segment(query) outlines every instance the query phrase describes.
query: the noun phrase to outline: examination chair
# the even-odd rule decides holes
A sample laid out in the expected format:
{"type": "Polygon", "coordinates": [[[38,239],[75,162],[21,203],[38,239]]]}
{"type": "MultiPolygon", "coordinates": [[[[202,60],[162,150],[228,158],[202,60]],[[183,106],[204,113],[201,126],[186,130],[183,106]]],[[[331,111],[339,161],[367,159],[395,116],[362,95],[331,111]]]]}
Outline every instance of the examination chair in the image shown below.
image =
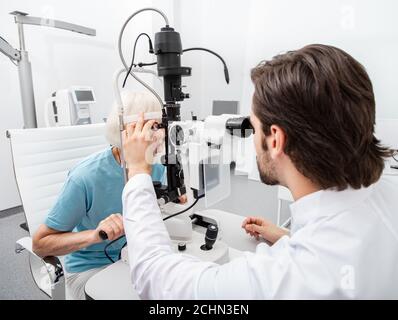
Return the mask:
{"type": "Polygon", "coordinates": [[[65,284],[62,257],[47,257],[43,259],[37,256],[32,249],[32,237],[40,224],[44,222],[49,211],[54,204],[66,178],[69,170],[81,160],[91,154],[104,149],[108,146],[104,136],[105,124],[94,124],[90,125],[31,129],[7,130],[7,136],[10,142],[15,177],[29,232],[29,236],[19,239],[16,243],[16,254],[25,250],[29,252],[29,264],[32,275],[38,287],[52,299],[65,299],[65,284]]]}
{"type": "Polygon", "coordinates": [[[283,201],[285,201],[289,203],[293,202],[294,200],[290,191],[288,188],[282,186],[278,186],[278,191],[277,196],[278,200],[277,217],[277,226],[278,226],[289,229],[291,224],[291,217],[289,217],[282,223],[281,224],[282,208],[283,201]]]}

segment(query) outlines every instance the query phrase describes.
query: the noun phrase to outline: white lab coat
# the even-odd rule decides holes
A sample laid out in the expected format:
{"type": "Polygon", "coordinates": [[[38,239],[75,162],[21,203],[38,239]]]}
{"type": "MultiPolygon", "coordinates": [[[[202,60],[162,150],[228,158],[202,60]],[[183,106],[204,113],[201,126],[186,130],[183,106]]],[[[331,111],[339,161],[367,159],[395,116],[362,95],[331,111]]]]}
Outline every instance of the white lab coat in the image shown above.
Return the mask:
{"type": "Polygon", "coordinates": [[[199,261],[194,257],[173,252],[170,239],[161,217],[150,176],[145,174],[140,174],[133,177],[125,187],[123,194],[124,222],[128,245],[132,282],[137,293],[144,299],[337,299],[354,298],[371,299],[398,298],[398,185],[385,177],[372,186],[358,190],[349,189],[342,191],[325,190],[313,193],[298,200],[291,205],[292,221],[291,237],[284,236],[271,247],[263,243],[258,245],[255,253],[246,252],[244,256],[221,266],[206,262],[199,261]]]}

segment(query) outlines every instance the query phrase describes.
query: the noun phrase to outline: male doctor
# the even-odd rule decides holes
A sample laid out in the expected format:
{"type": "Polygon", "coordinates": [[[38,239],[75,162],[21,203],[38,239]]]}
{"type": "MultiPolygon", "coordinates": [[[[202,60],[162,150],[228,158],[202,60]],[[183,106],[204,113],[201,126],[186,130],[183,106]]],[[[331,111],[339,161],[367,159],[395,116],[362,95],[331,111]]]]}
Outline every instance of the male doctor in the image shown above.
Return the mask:
{"type": "MultiPolygon", "coordinates": [[[[374,137],[375,101],[371,82],[363,66],[347,53],[337,48],[324,45],[310,45],[301,49],[277,56],[270,61],[264,61],[252,70],[251,75],[255,89],[253,97],[251,119],[255,131],[254,140],[261,181],[270,185],[283,185],[290,189],[295,201],[291,206],[292,224],[290,235],[280,232],[272,246],[260,242],[255,253],[246,252],[243,256],[223,265],[199,261],[194,257],[174,253],[157,204],[151,178],[151,167],[145,155],[151,154],[151,121],[144,123],[143,119],[128,127],[124,135],[125,156],[129,169],[129,181],[123,191],[124,225],[128,243],[132,283],[142,299],[339,299],[398,298],[398,186],[385,178],[381,178],[385,159],[391,153],[374,137]]],[[[243,226],[251,235],[266,234],[270,227],[273,235],[277,234],[275,227],[256,219],[248,219],[243,226]]]]}

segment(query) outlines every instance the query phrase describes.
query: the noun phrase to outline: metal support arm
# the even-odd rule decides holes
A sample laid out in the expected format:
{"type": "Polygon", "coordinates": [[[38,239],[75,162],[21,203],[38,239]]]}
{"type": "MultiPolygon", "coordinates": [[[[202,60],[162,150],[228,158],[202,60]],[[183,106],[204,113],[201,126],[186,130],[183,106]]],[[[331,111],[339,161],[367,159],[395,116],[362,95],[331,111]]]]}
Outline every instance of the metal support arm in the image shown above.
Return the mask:
{"type": "Polygon", "coordinates": [[[15,16],[15,22],[19,24],[24,24],[41,26],[52,27],[59,29],[63,29],[69,31],[80,33],[91,36],[96,36],[96,30],[94,29],[62,21],[45,18],[31,16],[22,14],[19,12],[12,12],[15,16]]]}
{"type": "Polygon", "coordinates": [[[0,38],[0,52],[2,53],[14,61],[20,61],[21,57],[19,50],[15,49],[5,40],[1,37],[0,38]]]}

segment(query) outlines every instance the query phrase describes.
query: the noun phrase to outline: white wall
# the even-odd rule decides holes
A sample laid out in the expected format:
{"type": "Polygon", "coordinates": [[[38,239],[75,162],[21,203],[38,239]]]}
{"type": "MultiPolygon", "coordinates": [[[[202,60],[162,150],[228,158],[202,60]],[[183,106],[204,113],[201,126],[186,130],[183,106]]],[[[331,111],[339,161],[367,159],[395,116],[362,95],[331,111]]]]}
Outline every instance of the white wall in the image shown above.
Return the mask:
{"type": "Polygon", "coordinates": [[[224,85],[222,67],[215,58],[201,53],[186,53],[183,58],[185,64],[193,67],[192,77],[186,83],[193,98],[184,105],[194,109],[204,116],[210,112],[212,100],[219,99],[236,99],[241,101],[242,110],[249,112],[252,92],[250,77],[250,69],[263,59],[269,59],[279,53],[299,48],[309,43],[321,43],[335,45],[349,52],[366,67],[373,82],[377,103],[377,118],[398,118],[398,102],[396,74],[398,74],[398,61],[395,56],[398,49],[398,21],[396,17],[398,2],[394,0],[375,1],[371,0],[329,0],[325,1],[311,0],[221,0],[213,1],[177,0],[174,4],[180,8],[179,30],[181,30],[184,47],[195,46],[205,46],[222,54],[229,66],[231,74],[231,83],[228,87],[224,85]]]}
{"type": "MultiPolygon", "coordinates": [[[[82,25],[97,29],[97,37],[90,37],[62,30],[33,26],[25,26],[26,47],[30,55],[33,71],[33,78],[39,127],[43,124],[43,107],[47,98],[51,96],[53,91],[75,85],[89,85],[94,87],[98,103],[94,107],[92,114],[95,122],[100,122],[106,116],[113,101],[113,96],[111,79],[115,70],[121,66],[116,48],[119,31],[126,18],[137,9],[152,5],[152,0],[120,0],[116,1],[102,0],[34,0],[1,0],[0,5],[0,35],[17,48],[18,44],[17,28],[12,16],[7,13],[16,10],[23,11],[35,16],[40,16],[52,18],[82,25]]],[[[18,128],[23,127],[17,69],[5,56],[0,55],[0,104],[1,108],[0,129],[0,210],[16,206],[20,204],[12,172],[9,144],[5,136],[5,129],[18,128]]],[[[142,13],[128,28],[124,37],[126,45],[126,56],[130,59],[134,41],[139,32],[151,32],[153,27],[158,29],[163,21],[159,18],[152,19],[153,15],[149,13],[142,13]]],[[[147,42],[142,40],[139,44],[137,59],[147,61],[147,42]]],[[[169,10],[170,3],[158,1],[155,6],[169,10]]]]}
{"type": "Polygon", "coordinates": [[[184,48],[195,47],[205,47],[218,53],[225,59],[229,68],[231,81],[228,86],[224,79],[223,67],[220,61],[214,56],[204,52],[196,51],[188,52],[183,55],[182,61],[183,65],[192,67],[192,76],[183,80],[187,87],[185,91],[190,93],[191,97],[182,104],[182,115],[188,117],[191,110],[201,117],[211,114],[211,100],[241,100],[243,89],[243,78],[245,55],[245,48],[249,39],[247,35],[248,19],[247,1],[228,1],[224,0],[212,1],[175,0],[176,14],[176,28],[180,32],[184,48]]]}
{"type": "MultiPolygon", "coordinates": [[[[192,52],[183,55],[183,64],[192,67],[192,77],[186,80],[187,90],[193,96],[183,104],[182,113],[187,118],[191,110],[203,117],[210,114],[213,100],[239,100],[242,114],[250,112],[253,89],[250,78],[250,69],[264,59],[270,59],[277,54],[313,43],[331,44],[346,50],[365,66],[373,82],[376,98],[378,118],[398,118],[398,101],[396,76],[398,72],[398,61],[395,56],[398,49],[398,21],[395,16],[398,11],[398,2],[394,0],[375,1],[371,0],[244,0],[201,0],[175,0],[177,28],[181,33],[184,47],[203,46],[214,50],[222,55],[229,66],[231,81],[229,86],[224,84],[222,67],[217,59],[204,53],[192,52]]],[[[244,186],[238,181],[243,187],[217,206],[241,214],[260,214],[272,219],[275,218],[277,195],[277,189],[253,182],[244,186]],[[243,189],[245,194],[240,194],[243,189]]],[[[288,212],[287,207],[283,210],[284,216],[288,212]]]]}
{"type": "MultiPolygon", "coordinates": [[[[105,117],[113,100],[111,85],[112,74],[120,65],[116,48],[118,32],[126,17],[136,9],[152,4],[165,10],[172,23],[181,34],[184,48],[195,46],[207,47],[221,54],[228,63],[231,79],[230,85],[225,84],[222,65],[215,57],[201,52],[190,52],[183,55],[183,65],[192,67],[192,77],[184,80],[191,98],[182,104],[182,115],[187,118],[192,110],[201,117],[210,114],[212,100],[240,100],[242,113],[249,113],[252,88],[248,71],[262,59],[269,59],[278,53],[315,42],[332,44],[343,48],[365,65],[373,81],[377,102],[377,116],[381,118],[398,118],[398,97],[395,93],[396,85],[395,77],[398,72],[398,61],[394,58],[398,48],[398,21],[395,17],[398,7],[398,2],[391,0],[376,1],[370,0],[302,0],[298,1],[288,0],[138,0],[134,1],[84,0],[1,0],[0,5],[0,34],[14,46],[18,46],[17,28],[8,12],[15,10],[25,11],[36,16],[46,16],[88,26],[97,29],[97,36],[93,38],[65,31],[30,26],[26,26],[26,42],[32,64],[37,109],[39,117],[39,126],[43,123],[42,114],[44,103],[54,90],[74,85],[90,85],[94,87],[98,102],[94,116],[96,123],[105,117]]],[[[17,69],[1,54],[0,59],[0,104],[1,108],[0,127],[0,210],[18,205],[19,201],[13,179],[8,142],[4,134],[5,129],[22,127],[22,120],[17,69]]],[[[159,29],[163,20],[148,13],[137,18],[124,39],[129,40],[125,49],[131,51],[135,37],[139,32],[159,29]]],[[[146,44],[144,40],[139,46],[139,60],[146,60],[146,44]]]]}

